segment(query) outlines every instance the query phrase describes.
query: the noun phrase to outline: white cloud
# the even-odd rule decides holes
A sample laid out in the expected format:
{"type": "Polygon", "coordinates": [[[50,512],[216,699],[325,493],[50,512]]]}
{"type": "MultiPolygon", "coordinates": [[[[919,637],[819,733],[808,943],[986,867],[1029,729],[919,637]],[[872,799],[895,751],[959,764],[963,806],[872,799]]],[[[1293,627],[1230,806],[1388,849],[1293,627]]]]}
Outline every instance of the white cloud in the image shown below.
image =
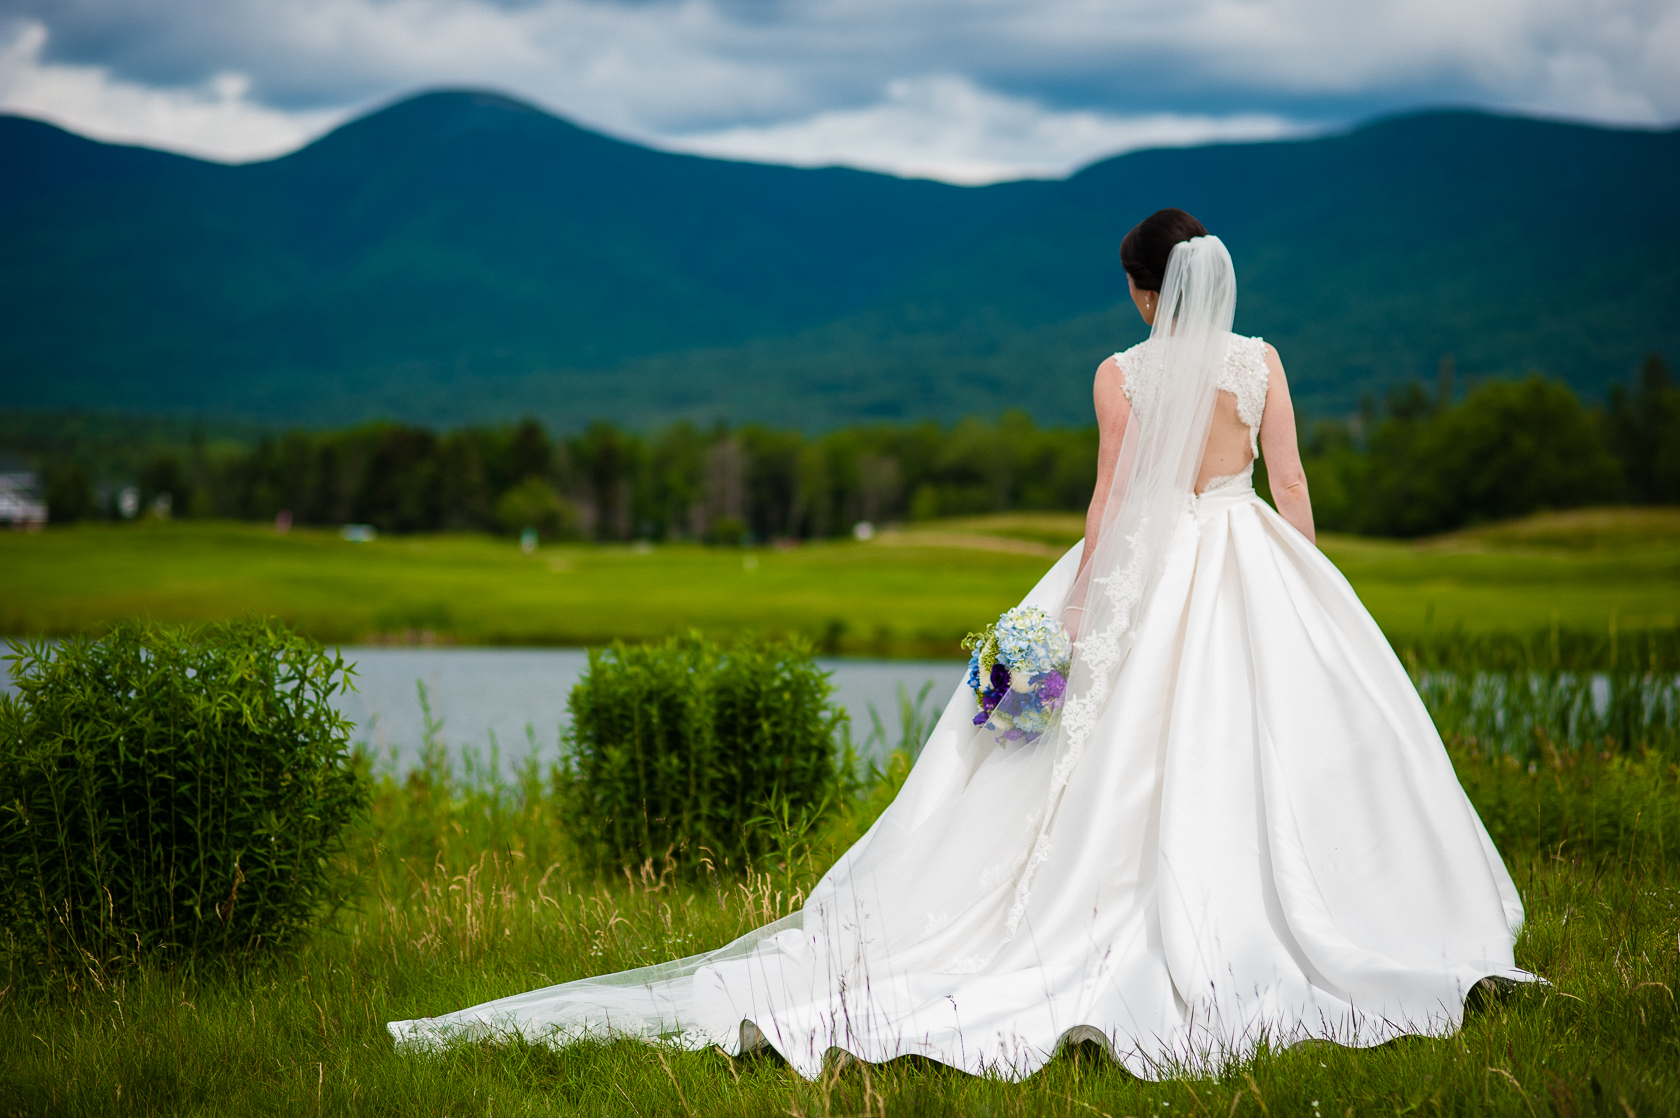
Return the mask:
{"type": "Polygon", "coordinates": [[[346,111],[281,112],[249,100],[249,78],[235,71],[221,71],[193,88],[160,89],[115,79],[102,67],[43,64],[40,57],[48,33],[40,23],[28,22],[17,28],[10,42],[0,45],[0,110],[44,119],[96,139],[137,144],[230,162],[267,158],[293,150],[346,117],[346,111]]]}
{"type": "Polygon", "coordinates": [[[1646,125],[1680,119],[1680,2],[1671,0],[865,0],[0,0],[17,23],[0,25],[0,105],[92,133],[239,160],[284,151],[359,108],[430,86],[486,86],[522,96],[593,127],[666,146],[773,161],[849,164],[970,181],[1063,171],[1091,157],[1144,145],[1277,135],[1299,120],[1343,121],[1355,116],[1448,102],[1646,125]]]}
{"type": "Polygon", "coordinates": [[[1059,177],[1101,157],[1145,147],[1194,145],[1218,140],[1270,139],[1299,132],[1301,128],[1271,113],[1217,116],[1161,113],[1128,116],[1090,111],[1055,111],[1028,100],[993,94],[956,75],[938,75],[890,82],[884,100],[866,107],[817,113],[803,120],[760,126],[743,126],[665,138],[661,146],[698,154],[807,166],[843,165],[967,184],[978,184],[1029,177],[1059,177]]]}
{"type": "MultiPolygon", "coordinates": [[[[1680,5],[1668,0],[1392,0],[1352,3],[1341,0],[1203,0],[1169,5],[1148,0],[1097,0],[1119,19],[1150,12],[1130,27],[1133,58],[1153,52],[1179,59],[1205,78],[1270,94],[1396,96],[1418,100],[1468,100],[1498,108],[1596,118],[1615,123],[1656,124],[1680,118],[1680,5]]],[[[1023,22],[1019,35],[1033,34],[1030,23],[1023,22]]]]}

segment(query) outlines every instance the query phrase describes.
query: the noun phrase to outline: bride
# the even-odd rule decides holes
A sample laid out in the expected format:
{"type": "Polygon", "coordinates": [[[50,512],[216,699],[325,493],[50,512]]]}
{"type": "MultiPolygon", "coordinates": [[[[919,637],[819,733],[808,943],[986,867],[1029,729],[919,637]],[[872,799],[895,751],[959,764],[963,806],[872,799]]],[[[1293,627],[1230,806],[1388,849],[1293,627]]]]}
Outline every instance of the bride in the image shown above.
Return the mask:
{"type": "Polygon", "coordinates": [[[1102,363],[1093,389],[1100,430],[1099,475],[1083,540],[1054,565],[1023,602],[1058,614],[1076,639],[1063,707],[1036,741],[1009,740],[974,723],[975,699],[964,687],[953,697],[894,803],[816,885],[802,910],[705,955],[532,991],[437,1017],[390,1024],[398,1043],[426,1048],[460,1038],[517,1034],[543,1042],[626,1035],[738,1053],[768,1045],[811,1078],[834,1048],[874,1063],[913,1053],[973,1072],[1026,1077],[1067,1042],[1093,1040],[1139,1077],[1210,1070],[1257,1049],[1315,1039],[1366,1047],[1406,1034],[1446,1035],[1460,1025],[1469,988],[1486,977],[1531,980],[1512,960],[1523,908],[1504,865],[1457,780],[1435,728],[1402,666],[1346,581],[1317,549],[1284,371],[1271,345],[1232,334],[1236,282],[1227,248],[1182,210],[1160,210],[1128,233],[1120,249],[1133,299],[1152,330],[1150,339],[1102,363]],[[1278,512],[1257,498],[1250,478],[1263,447],[1278,512]]]}

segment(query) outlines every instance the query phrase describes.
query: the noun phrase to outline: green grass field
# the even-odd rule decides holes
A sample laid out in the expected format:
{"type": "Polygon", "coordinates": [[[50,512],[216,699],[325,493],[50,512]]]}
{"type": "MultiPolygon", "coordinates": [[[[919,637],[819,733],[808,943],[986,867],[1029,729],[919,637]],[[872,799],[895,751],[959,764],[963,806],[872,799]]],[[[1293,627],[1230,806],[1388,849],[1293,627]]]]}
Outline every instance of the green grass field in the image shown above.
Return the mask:
{"type": "MultiPolygon", "coordinates": [[[[734,1060],[717,1051],[682,1052],[631,1042],[575,1045],[559,1051],[521,1044],[466,1044],[433,1058],[394,1051],[384,1022],[447,1011],[554,982],[646,964],[715,947],[798,906],[802,889],[871,821],[903,779],[899,766],[861,802],[848,804],[812,844],[791,843],[760,872],[681,882],[650,867],[604,882],[578,871],[538,779],[510,792],[440,780],[383,781],[347,869],[363,883],[361,904],[292,954],[238,968],[152,968],[78,976],[70,988],[34,993],[15,971],[0,980],[0,1115],[353,1115],[830,1116],[992,1116],[996,1118],[1343,1118],[1350,1115],[1661,1116],[1680,1113],[1679,886],[1672,843],[1633,836],[1654,798],[1672,798],[1680,772],[1644,762],[1616,763],[1590,777],[1639,783],[1639,795],[1563,806],[1565,813],[1620,814],[1618,826],[1560,844],[1527,816],[1491,814],[1528,912],[1516,959],[1551,982],[1481,1009],[1451,1038],[1407,1038],[1367,1051],[1317,1044],[1266,1053],[1216,1073],[1152,1083],[1134,1078],[1091,1050],[1066,1053],[1023,1083],[973,1076],[911,1060],[831,1071],[809,1083],[772,1057],[734,1060]]],[[[1555,775],[1583,776],[1580,767],[1531,775],[1515,765],[1491,767],[1460,750],[1454,755],[1485,815],[1503,797],[1547,799],[1555,775]]]]}
{"type": "MultiPolygon", "coordinates": [[[[955,655],[960,637],[1015,602],[1082,531],[1080,517],[1063,514],[1006,514],[909,526],[867,542],[819,542],[791,550],[571,545],[545,546],[527,557],[509,540],[477,535],[394,536],[354,545],[325,530],[298,530],[281,537],[265,526],[187,521],[85,526],[0,535],[0,634],[69,634],[135,615],[176,622],[215,620],[250,612],[279,616],[325,641],[442,639],[465,643],[580,644],[655,636],[689,628],[807,633],[834,651],[874,655],[955,655]]],[[[1417,543],[1327,536],[1321,542],[1392,638],[1413,637],[1426,628],[1525,632],[1553,625],[1603,632],[1613,616],[1622,628],[1673,626],[1680,615],[1680,510],[1600,510],[1542,516],[1417,543]]]]}
{"type": "Polygon", "coordinates": [[[0,1017],[0,1108],[10,1115],[367,1115],[814,1116],[818,1115],[1271,1118],[1365,1115],[1605,1115],[1659,1118],[1680,1109],[1680,1053],[1671,991],[1680,979],[1673,936],[1674,888],[1666,879],[1632,878],[1522,857],[1514,867],[1532,916],[1517,958],[1555,983],[1474,1015],[1459,1034],[1445,1039],[1404,1039],[1374,1051],[1315,1046],[1265,1054],[1219,1075],[1151,1083],[1133,1078],[1093,1052],[1064,1055],[1031,1079],[1016,1084],[908,1062],[834,1072],[808,1083],[772,1058],[733,1060],[719,1052],[676,1052],[635,1043],[581,1044],[558,1052],[525,1045],[469,1045],[435,1058],[393,1051],[384,1021],[451,1009],[547,983],[716,944],[778,908],[764,881],[709,890],[643,884],[565,893],[551,907],[537,901],[534,877],[488,861],[480,874],[428,880],[432,897],[405,897],[293,957],[228,978],[150,971],[64,998],[13,1004],[0,1017]]]}

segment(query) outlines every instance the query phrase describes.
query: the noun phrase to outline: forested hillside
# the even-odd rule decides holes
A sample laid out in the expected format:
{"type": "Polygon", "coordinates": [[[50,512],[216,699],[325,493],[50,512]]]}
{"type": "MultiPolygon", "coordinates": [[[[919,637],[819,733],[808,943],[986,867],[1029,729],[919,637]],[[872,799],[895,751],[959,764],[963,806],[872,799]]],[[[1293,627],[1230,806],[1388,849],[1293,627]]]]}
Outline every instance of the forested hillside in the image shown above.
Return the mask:
{"type": "Polygon", "coordinates": [[[815,432],[858,421],[957,417],[1019,408],[1045,425],[1088,421],[1090,372],[1103,356],[1142,337],[1114,252],[1124,229],[1160,205],[1190,208],[1232,246],[1242,287],[1238,327],[1279,345],[1306,413],[1352,414],[1363,396],[1430,373],[1447,352],[1466,378],[1513,377],[1540,368],[1595,400],[1651,351],[1680,354],[1680,132],[1623,131],[1447,111],[1381,121],[1347,134],[1312,140],[1131,153],[1059,181],[963,188],[840,169],[800,170],[661,153],[591,133],[528,106],[486,93],[432,93],[381,110],[279,160],[233,167],[84,140],[39,122],[0,117],[0,382],[8,405],[187,413],[328,426],[379,417],[442,426],[534,416],[565,432],[607,419],[644,431],[679,418],[765,423],[815,432]]]}

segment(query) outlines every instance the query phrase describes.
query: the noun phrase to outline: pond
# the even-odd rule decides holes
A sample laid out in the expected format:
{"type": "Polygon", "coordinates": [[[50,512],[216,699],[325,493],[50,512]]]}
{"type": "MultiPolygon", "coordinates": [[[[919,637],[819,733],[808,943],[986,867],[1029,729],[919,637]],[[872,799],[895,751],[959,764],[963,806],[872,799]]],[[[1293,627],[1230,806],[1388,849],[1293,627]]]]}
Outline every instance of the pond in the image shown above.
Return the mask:
{"type": "MultiPolygon", "coordinates": [[[[498,749],[503,773],[530,754],[533,741],[543,765],[557,758],[563,729],[569,724],[565,701],[588,663],[583,649],[521,648],[401,648],[346,645],[341,650],[346,660],[356,664],[355,691],[339,698],[338,709],[356,725],[352,740],[364,743],[384,763],[403,771],[417,761],[425,727],[418,687],[423,684],[434,718],[444,723],[440,736],[457,758],[466,747],[488,760],[493,747],[498,749]]],[[[913,698],[931,682],[924,710],[939,712],[962,681],[966,665],[959,661],[917,661],[822,658],[818,662],[838,686],[836,701],[851,715],[853,740],[861,745],[871,730],[870,705],[877,710],[889,736],[885,746],[870,751],[879,755],[898,742],[898,689],[902,684],[913,698]]],[[[0,690],[12,691],[9,672],[0,670],[0,690]]]]}
{"type": "MultiPolygon", "coordinates": [[[[588,663],[583,649],[345,647],[342,654],[356,663],[355,693],[345,696],[339,707],[358,726],[354,737],[400,771],[416,761],[425,730],[418,685],[423,685],[434,717],[443,723],[441,737],[456,755],[466,746],[488,759],[493,744],[499,748],[503,771],[530,754],[532,741],[543,764],[556,759],[563,730],[569,723],[565,701],[588,663]]],[[[836,701],[851,715],[853,740],[861,744],[872,726],[869,709],[872,703],[888,733],[887,749],[898,742],[898,687],[903,684],[913,700],[923,686],[933,683],[923,710],[940,711],[961,682],[967,665],[958,661],[911,661],[822,658],[818,662],[838,687],[836,701]]]]}

